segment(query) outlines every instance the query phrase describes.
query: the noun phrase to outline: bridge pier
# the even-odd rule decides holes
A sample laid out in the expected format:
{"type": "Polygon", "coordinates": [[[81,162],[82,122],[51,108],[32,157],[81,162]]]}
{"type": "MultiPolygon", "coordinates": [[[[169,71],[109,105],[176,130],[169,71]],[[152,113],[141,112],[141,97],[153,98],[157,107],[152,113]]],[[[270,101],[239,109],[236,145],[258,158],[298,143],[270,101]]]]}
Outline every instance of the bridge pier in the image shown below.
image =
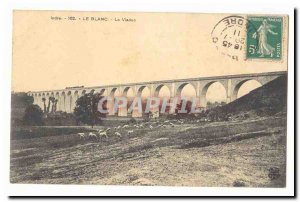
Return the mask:
{"type": "Polygon", "coordinates": [[[116,111],[114,109],[114,104],[115,98],[113,97],[108,97],[107,103],[108,115],[111,116],[115,115],[116,113],[116,111]]]}
{"type": "Polygon", "coordinates": [[[127,108],[125,107],[120,107],[118,111],[118,116],[123,117],[127,117],[128,111],[127,113],[127,108]]]}
{"type": "Polygon", "coordinates": [[[141,117],[144,115],[138,110],[134,109],[132,112],[132,117],[135,118],[141,117]]]}

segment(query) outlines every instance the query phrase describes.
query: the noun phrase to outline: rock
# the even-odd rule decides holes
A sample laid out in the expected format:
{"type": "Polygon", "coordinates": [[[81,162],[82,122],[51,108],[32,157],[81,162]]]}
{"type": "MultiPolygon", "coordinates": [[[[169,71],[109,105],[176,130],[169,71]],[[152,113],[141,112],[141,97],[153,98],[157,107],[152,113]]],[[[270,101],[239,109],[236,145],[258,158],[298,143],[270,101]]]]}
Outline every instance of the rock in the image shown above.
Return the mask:
{"type": "Polygon", "coordinates": [[[272,180],[278,179],[280,176],[280,171],[278,167],[273,167],[269,168],[269,170],[268,177],[272,180]]]}
{"type": "Polygon", "coordinates": [[[245,187],[246,185],[244,181],[239,179],[240,180],[235,180],[233,184],[234,187],[245,187]]]}

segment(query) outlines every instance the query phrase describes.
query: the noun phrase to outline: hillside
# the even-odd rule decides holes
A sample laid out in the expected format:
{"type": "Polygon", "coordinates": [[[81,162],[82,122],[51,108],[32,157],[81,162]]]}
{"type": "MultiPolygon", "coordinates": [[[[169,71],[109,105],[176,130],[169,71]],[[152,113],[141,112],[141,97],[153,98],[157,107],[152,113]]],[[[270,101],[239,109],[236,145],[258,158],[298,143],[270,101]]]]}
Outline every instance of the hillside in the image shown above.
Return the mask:
{"type": "Polygon", "coordinates": [[[213,109],[219,113],[232,114],[237,114],[243,112],[253,111],[259,114],[264,115],[272,115],[277,113],[286,111],[287,101],[287,76],[282,76],[252,91],[248,94],[228,104],[218,108],[213,109]]]}

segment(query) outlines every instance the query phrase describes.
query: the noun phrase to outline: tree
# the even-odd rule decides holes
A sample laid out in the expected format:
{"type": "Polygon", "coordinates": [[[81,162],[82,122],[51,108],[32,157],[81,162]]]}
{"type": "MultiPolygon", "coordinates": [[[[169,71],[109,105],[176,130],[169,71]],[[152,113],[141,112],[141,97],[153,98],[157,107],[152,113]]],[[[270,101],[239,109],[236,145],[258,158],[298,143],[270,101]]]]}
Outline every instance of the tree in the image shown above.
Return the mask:
{"type": "Polygon", "coordinates": [[[43,97],[42,100],[44,104],[44,113],[46,113],[46,98],[43,97]]]}
{"type": "Polygon", "coordinates": [[[30,96],[25,93],[14,93],[16,94],[12,94],[12,98],[11,101],[12,101],[12,105],[21,105],[26,107],[32,104],[33,104],[34,100],[33,96],[30,96]]]}
{"type": "Polygon", "coordinates": [[[54,110],[52,111],[56,112],[57,108],[58,99],[55,99],[54,102],[54,110]]]}
{"type": "Polygon", "coordinates": [[[51,110],[51,112],[54,112],[55,108],[55,99],[56,101],[55,97],[51,97],[49,98],[50,100],[52,105],[51,110]]]}
{"type": "Polygon", "coordinates": [[[54,97],[50,96],[48,99],[47,113],[49,113],[50,109],[50,106],[52,102],[53,104],[53,99],[56,99],[54,97]]]}
{"type": "MultiPolygon", "coordinates": [[[[74,114],[76,118],[77,123],[82,122],[82,123],[91,125],[93,128],[93,126],[101,121],[101,117],[105,117],[106,114],[101,113],[98,109],[98,105],[99,101],[104,97],[99,94],[95,94],[89,93],[90,94],[86,94],[81,97],[77,99],[75,108],[74,109],[74,114]]],[[[102,107],[104,108],[102,109],[106,109],[106,102],[104,102],[102,107]]]]}
{"type": "Polygon", "coordinates": [[[43,125],[43,112],[41,108],[38,105],[32,104],[25,109],[25,113],[23,118],[23,122],[27,125],[43,125]]]}
{"type": "Polygon", "coordinates": [[[22,96],[21,97],[21,101],[22,99],[23,103],[25,103],[26,106],[33,104],[34,100],[33,96],[30,96],[26,94],[22,96]]]}

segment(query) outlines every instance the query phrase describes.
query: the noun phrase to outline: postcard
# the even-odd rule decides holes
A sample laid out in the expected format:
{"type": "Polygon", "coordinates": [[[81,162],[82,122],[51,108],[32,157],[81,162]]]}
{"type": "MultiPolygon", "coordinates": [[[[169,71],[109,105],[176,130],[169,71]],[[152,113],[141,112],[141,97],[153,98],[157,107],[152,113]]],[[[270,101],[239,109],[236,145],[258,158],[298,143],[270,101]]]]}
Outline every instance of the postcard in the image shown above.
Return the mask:
{"type": "Polygon", "coordinates": [[[219,187],[286,188],[287,146],[287,128],[287,94],[288,72],[288,62],[288,40],[289,16],[280,14],[196,13],[65,11],[13,10],[13,36],[11,109],[10,184],[112,185],[123,186],[219,187]]]}

